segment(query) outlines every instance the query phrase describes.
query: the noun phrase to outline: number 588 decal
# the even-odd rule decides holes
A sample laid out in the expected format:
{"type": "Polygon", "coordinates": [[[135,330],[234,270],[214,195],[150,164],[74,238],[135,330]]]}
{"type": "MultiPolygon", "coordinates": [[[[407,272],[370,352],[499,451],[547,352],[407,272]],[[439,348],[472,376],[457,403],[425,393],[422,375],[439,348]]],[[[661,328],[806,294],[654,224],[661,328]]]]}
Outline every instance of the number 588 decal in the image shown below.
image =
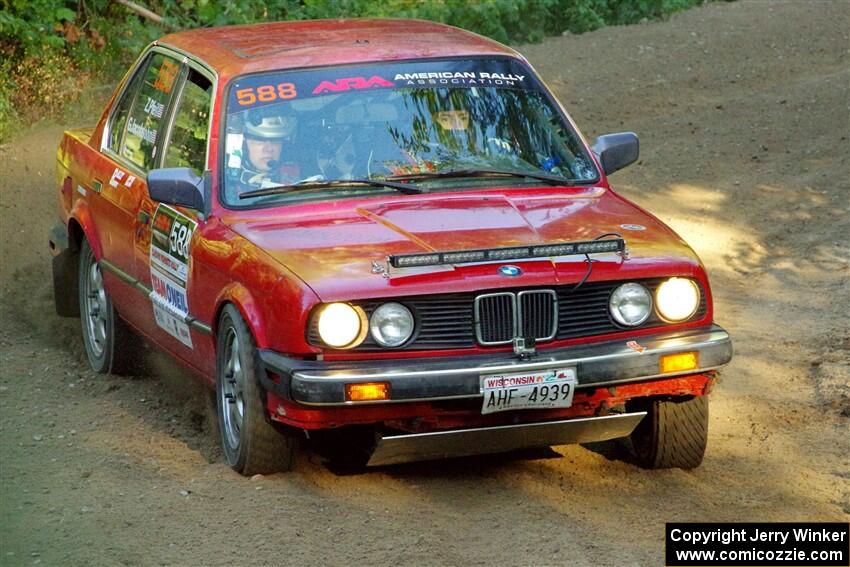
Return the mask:
{"type": "Polygon", "coordinates": [[[176,254],[184,258],[188,259],[189,253],[189,244],[193,230],[186,225],[175,222],[173,223],[169,240],[170,242],[170,250],[172,254],[176,254]]]}
{"type": "Polygon", "coordinates": [[[193,234],[197,226],[196,222],[171,207],[160,204],[157,208],[153,218],[150,251],[151,267],[159,269],[175,279],[181,286],[186,286],[189,270],[190,245],[193,234]]]}
{"type": "Polygon", "coordinates": [[[287,100],[297,97],[296,86],[292,83],[282,83],[275,85],[264,85],[256,87],[244,88],[236,90],[235,93],[239,106],[245,106],[253,105],[258,102],[272,102],[276,100],[287,100]]]}

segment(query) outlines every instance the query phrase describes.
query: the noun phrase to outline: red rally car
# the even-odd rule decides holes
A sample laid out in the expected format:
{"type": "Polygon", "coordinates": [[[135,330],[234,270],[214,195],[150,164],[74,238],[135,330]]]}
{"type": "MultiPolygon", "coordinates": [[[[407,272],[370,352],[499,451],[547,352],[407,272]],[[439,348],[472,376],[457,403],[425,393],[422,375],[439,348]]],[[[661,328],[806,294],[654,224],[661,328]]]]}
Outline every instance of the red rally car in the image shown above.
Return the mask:
{"type": "Polygon", "coordinates": [[[606,176],[638,159],[638,139],[632,132],[601,136],[591,147],[522,55],[500,44],[456,28],[423,21],[337,20],[290,22],[186,31],[169,35],[149,46],[129,70],[95,128],[66,131],[58,151],[59,220],[50,235],[57,313],[81,318],[86,353],[94,371],[132,372],[140,334],[214,386],[224,456],[243,475],[289,469],[300,439],[324,440],[340,452],[372,465],[630,437],[635,462],[650,468],[698,466],[707,444],[708,395],[717,370],[733,356],[729,335],[714,323],[709,280],[697,255],[667,225],[610,189],[606,176]]]}

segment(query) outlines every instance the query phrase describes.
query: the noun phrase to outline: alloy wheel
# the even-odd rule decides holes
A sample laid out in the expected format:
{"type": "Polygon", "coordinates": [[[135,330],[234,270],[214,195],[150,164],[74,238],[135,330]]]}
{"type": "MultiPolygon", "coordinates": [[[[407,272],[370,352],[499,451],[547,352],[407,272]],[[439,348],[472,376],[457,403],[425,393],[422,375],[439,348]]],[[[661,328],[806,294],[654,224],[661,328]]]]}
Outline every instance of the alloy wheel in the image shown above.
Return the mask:
{"type": "Polygon", "coordinates": [[[236,331],[231,327],[227,331],[225,343],[225,361],[223,380],[220,391],[223,422],[224,436],[229,446],[234,449],[238,449],[240,442],[244,419],[245,402],[244,395],[245,375],[240,358],[240,343],[236,331]]]}

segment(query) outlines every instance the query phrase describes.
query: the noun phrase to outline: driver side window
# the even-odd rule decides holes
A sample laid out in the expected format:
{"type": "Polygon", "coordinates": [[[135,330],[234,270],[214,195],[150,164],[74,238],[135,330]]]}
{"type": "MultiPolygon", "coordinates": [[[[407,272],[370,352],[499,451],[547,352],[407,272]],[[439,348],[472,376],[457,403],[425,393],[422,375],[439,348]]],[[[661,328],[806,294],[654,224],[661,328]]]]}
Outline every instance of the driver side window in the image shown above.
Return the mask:
{"type": "Polygon", "coordinates": [[[208,79],[191,68],[182,91],[178,107],[174,117],[170,137],[165,154],[164,167],[191,167],[197,175],[201,175],[206,167],[207,136],[209,127],[209,117],[212,92],[212,84],[208,79]]]}

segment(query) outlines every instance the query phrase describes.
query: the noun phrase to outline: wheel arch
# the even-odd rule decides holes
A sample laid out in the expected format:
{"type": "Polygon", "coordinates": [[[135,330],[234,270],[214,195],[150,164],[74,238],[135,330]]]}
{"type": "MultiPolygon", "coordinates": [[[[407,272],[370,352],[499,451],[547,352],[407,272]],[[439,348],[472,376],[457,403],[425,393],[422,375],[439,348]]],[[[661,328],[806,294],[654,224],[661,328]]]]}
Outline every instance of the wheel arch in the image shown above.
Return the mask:
{"type": "MultiPolygon", "coordinates": [[[[85,236],[82,226],[76,218],[70,217],[67,224],[66,231],[67,240],[56,232],[63,230],[59,223],[54,229],[54,234],[66,242],[64,249],[55,254],[52,260],[52,276],[54,305],[57,316],[74,318],[80,317],[78,272],[82,242],[85,236]]],[[[54,237],[51,237],[51,246],[54,246],[54,237]]]]}
{"type": "Polygon", "coordinates": [[[265,322],[258,304],[252,293],[243,285],[238,282],[233,282],[224,288],[216,299],[214,313],[211,326],[213,336],[217,336],[222,312],[227,305],[233,305],[241,315],[253,337],[258,347],[267,345],[266,327],[265,322]]]}
{"type": "Polygon", "coordinates": [[[94,253],[96,259],[100,260],[102,257],[102,246],[96,228],[93,215],[85,201],[78,200],[68,220],[68,226],[69,246],[77,246],[76,250],[79,251],[83,238],[88,241],[89,245],[94,253]]]}

